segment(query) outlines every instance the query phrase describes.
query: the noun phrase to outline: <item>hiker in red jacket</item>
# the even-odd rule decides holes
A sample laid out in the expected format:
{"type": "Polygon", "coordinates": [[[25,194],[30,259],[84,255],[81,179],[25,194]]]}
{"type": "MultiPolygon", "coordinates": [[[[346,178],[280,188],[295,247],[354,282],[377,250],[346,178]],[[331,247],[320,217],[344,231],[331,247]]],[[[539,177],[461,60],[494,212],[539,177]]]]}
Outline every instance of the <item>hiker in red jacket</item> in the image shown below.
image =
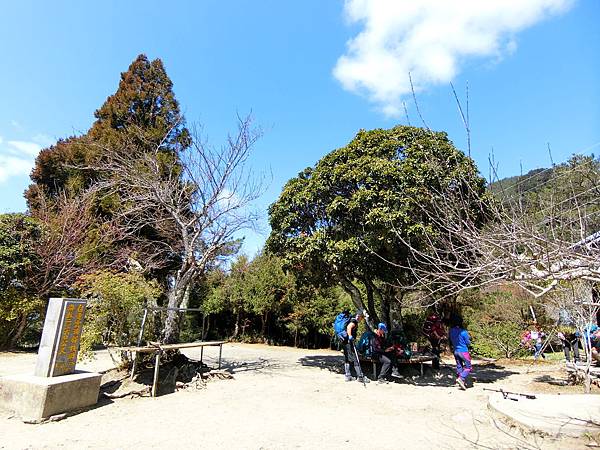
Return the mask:
{"type": "Polygon", "coordinates": [[[423,333],[429,341],[431,346],[431,351],[436,357],[432,362],[432,369],[439,369],[440,365],[441,345],[442,341],[446,339],[447,333],[440,317],[435,313],[433,313],[428,316],[423,325],[423,333]]]}

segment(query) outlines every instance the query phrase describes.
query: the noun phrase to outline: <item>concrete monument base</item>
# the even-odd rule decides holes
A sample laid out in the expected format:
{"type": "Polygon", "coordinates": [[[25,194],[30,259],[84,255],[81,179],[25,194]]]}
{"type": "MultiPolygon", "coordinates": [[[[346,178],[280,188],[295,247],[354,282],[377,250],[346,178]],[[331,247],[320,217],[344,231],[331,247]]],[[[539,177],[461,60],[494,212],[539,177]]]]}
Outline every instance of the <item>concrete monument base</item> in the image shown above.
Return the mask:
{"type": "Polygon", "coordinates": [[[53,377],[42,377],[25,374],[0,377],[0,408],[11,411],[19,415],[25,421],[44,419],[54,415],[97,404],[101,379],[101,374],[81,371],[77,371],[72,374],[53,377]]]}

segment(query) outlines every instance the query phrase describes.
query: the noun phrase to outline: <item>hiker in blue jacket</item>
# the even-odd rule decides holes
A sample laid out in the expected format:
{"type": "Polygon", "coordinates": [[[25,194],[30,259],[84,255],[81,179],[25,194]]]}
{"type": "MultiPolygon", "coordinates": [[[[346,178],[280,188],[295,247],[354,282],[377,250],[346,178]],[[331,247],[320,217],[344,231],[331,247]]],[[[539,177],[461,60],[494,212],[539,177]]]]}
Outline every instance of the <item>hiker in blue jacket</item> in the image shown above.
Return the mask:
{"type": "Polygon", "coordinates": [[[359,310],[354,317],[349,320],[346,326],[346,336],[343,341],[343,345],[345,377],[345,381],[352,381],[351,370],[350,364],[353,364],[359,382],[367,383],[371,380],[365,377],[361,369],[360,363],[357,359],[355,345],[359,323],[364,317],[363,311],[359,310]]]}
{"type": "Polygon", "coordinates": [[[457,378],[456,382],[462,390],[466,389],[465,381],[472,369],[471,358],[469,351],[470,341],[470,337],[463,325],[463,318],[455,313],[451,318],[451,328],[449,332],[449,340],[454,353],[456,364],[457,378]]]}

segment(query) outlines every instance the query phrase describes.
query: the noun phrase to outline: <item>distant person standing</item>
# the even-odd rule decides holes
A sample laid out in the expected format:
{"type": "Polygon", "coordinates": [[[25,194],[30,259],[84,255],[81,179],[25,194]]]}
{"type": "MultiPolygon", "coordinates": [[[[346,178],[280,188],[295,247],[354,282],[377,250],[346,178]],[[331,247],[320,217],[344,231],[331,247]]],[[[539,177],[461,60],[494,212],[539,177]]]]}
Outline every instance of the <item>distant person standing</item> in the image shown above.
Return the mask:
{"type": "Polygon", "coordinates": [[[354,317],[350,318],[346,326],[346,335],[343,342],[344,363],[345,375],[345,381],[352,381],[353,379],[351,373],[351,363],[354,367],[358,381],[366,383],[370,381],[368,378],[364,377],[360,364],[360,362],[357,358],[357,352],[355,346],[359,322],[365,317],[363,313],[360,309],[354,317]]]}
{"type": "Polygon", "coordinates": [[[560,331],[557,333],[558,337],[561,341],[563,348],[565,356],[566,361],[570,363],[570,353],[572,350],[574,358],[574,362],[576,363],[580,360],[579,353],[579,334],[577,331],[568,330],[564,331],[560,331]]]}
{"type": "Polygon", "coordinates": [[[432,369],[440,369],[441,343],[445,338],[447,334],[441,318],[435,313],[431,313],[426,319],[423,325],[422,331],[429,341],[431,348],[431,352],[435,355],[435,359],[432,362],[432,369]]]}
{"type": "Polygon", "coordinates": [[[542,349],[543,345],[543,338],[545,337],[545,333],[541,330],[540,326],[536,323],[534,327],[530,332],[530,337],[532,344],[534,348],[534,360],[536,360],[541,356],[545,360],[545,356],[542,349]]]}
{"type": "Polygon", "coordinates": [[[449,339],[454,355],[456,363],[457,378],[456,382],[462,390],[466,390],[466,386],[465,381],[472,369],[471,358],[469,351],[469,347],[471,344],[469,335],[463,324],[463,318],[455,313],[451,318],[450,323],[449,339]]]}

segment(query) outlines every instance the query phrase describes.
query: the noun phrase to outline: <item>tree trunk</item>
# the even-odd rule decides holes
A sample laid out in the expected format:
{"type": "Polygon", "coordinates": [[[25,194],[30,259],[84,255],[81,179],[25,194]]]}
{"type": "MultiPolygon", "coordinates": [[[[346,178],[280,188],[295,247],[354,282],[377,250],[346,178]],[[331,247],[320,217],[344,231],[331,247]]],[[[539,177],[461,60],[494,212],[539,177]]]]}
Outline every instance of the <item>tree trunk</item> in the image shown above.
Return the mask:
{"type": "MultiPolygon", "coordinates": [[[[178,308],[187,307],[192,284],[195,280],[196,276],[196,269],[194,265],[187,265],[187,267],[183,267],[178,271],[168,292],[168,308],[178,308]]],[[[167,310],[166,318],[163,333],[163,343],[176,343],[179,341],[181,320],[183,315],[181,312],[174,310],[167,310]]]]}
{"type": "Polygon", "coordinates": [[[266,331],[268,316],[268,312],[266,312],[262,315],[261,316],[261,337],[262,335],[264,341],[266,342],[267,340],[266,331]]]}
{"type": "Polygon", "coordinates": [[[28,321],[28,317],[25,313],[25,315],[21,316],[17,329],[10,340],[8,344],[8,348],[11,349],[15,348],[23,333],[26,328],[28,321]]]}
{"type": "MultiPolygon", "coordinates": [[[[341,278],[340,281],[342,287],[350,296],[356,308],[363,310],[367,310],[366,309],[363,303],[361,294],[359,290],[349,279],[345,278],[341,278]]],[[[375,327],[370,317],[365,319],[369,329],[373,330],[375,327]]],[[[370,314],[368,310],[366,311],[370,314]]]]}
{"type": "MultiPolygon", "coordinates": [[[[167,310],[165,324],[163,331],[163,337],[162,341],[167,344],[171,343],[175,343],[179,340],[181,315],[178,311],[172,310],[167,310]]],[[[168,308],[178,308],[178,293],[175,288],[168,293],[168,308]]]]}
{"type": "Polygon", "coordinates": [[[205,314],[207,315],[203,315],[202,322],[203,320],[202,333],[201,340],[206,340],[206,338],[210,329],[210,314],[205,314]]]}
{"type": "Polygon", "coordinates": [[[388,327],[392,328],[391,315],[391,300],[394,296],[394,288],[390,286],[385,286],[384,291],[381,295],[381,301],[382,317],[384,321],[388,327]]]}
{"type": "Polygon", "coordinates": [[[406,294],[406,292],[402,290],[399,292],[398,305],[397,303],[398,323],[399,327],[403,329],[404,328],[403,323],[402,311],[403,309],[403,299],[406,294]]]}
{"type": "Polygon", "coordinates": [[[366,288],[367,294],[367,304],[368,312],[372,319],[373,323],[378,324],[380,321],[376,311],[374,297],[374,293],[376,289],[372,282],[369,280],[364,280],[363,282],[366,288]]]}
{"type": "Polygon", "coordinates": [[[244,319],[241,328],[241,335],[244,336],[246,332],[246,328],[250,325],[250,323],[249,319],[245,318],[244,319]]]}
{"type": "Polygon", "coordinates": [[[236,314],[236,318],[234,326],[234,332],[232,338],[233,339],[237,338],[237,337],[239,333],[240,325],[239,327],[240,321],[240,311],[238,310],[236,314]]]}

